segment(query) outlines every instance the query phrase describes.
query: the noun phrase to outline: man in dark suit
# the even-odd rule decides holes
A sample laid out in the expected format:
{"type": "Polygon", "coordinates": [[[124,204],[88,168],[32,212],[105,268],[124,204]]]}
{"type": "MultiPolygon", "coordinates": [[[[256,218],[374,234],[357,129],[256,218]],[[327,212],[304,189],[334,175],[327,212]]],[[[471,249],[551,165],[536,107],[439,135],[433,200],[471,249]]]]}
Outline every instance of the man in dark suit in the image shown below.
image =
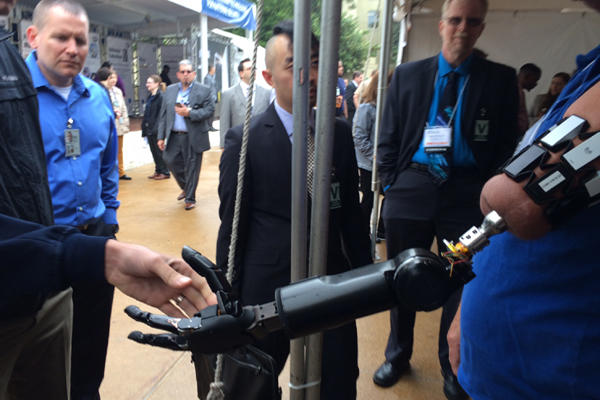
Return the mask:
{"type": "MultiPolygon", "coordinates": [[[[385,224],[388,257],[393,257],[406,248],[419,247],[429,249],[435,236],[439,247],[443,251],[442,238],[455,240],[473,225],[479,225],[482,219],[479,207],[479,194],[484,183],[511,154],[516,144],[518,99],[516,72],[511,68],[472,56],[473,47],[484,28],[484,21],[487,10],[487,0],[445,0],[438,28],[442,39],[442,50],[438,56],[398,66],[395,71],[384,106],[381,135],[378,147],[378,161],[381,183],[387,198],[382,212],[385,224]]],[[[373,378],[375,383],[383,387],[393,385],[408,368],[412,350],[415,313],[397,308],[391,311],[391,330],[385,354],[387,360],[376,372],[373,378]]],[[[439,356],[444,378],[444,392],[449,399],[462,399],[467,397],[450,368],[446,335],[460,299],[460,293],[456,293],[445,306],[442,315],[439,338],[439,356]]]]}
{"type": "Polygon", "coordinates": [[[195,196],[202,160],[202,153],[210,149],[209,134],[209,120],[214,111],[214,101],[210,88],[195,81],[196,74],[192,64],[189,60],[181,60],[177,74],[180,83],[169,85],[164,95],[160,113],[158,129],[157,144],[163,152],[163,157],[169,169],[173,174],[177,183],[182,190],[177,200],[185,199],[185,210],[190,210],[194,208],[196,203],[195,196]]]}
{"type": "MultiPolygon", "coordinates": [[[[253,118],[250,125],[245,182],[237,252],[235,286],[239,291],[243,304],[258,304],[273,300],[275,289],[290,282],[291,214],[292,104],[293,72],[292,22],[288,21],[277,26],[266,47],[266,70],[262,73],[266,81],[275,89],[276,99],[264,113],[253,118]]],[[[332,171],[332,188],[338,187],[340,195],[332,197],[329,228],[327,273],[332,274],[370,263],[368,231],[361,216],[357,189],[358,185],[357,170],[350,128],[344,120],[337,120],[335,124],[335,149],[332,171]]],[[[358,376],[356,327],[354,322],[324,333],[321,391],[323,399],[356,399],[356,380],[358,376]]],[[[228,130],[225,139],[225,148],[221,159],[219,192],[221,225],[219,231],[217,247],[217,265],[226,269],[234,206],[239,155],[243,128],[238,126],[228,130]]],[[[269,336],[258,345],[276,360],[276,374],[280,373],[289,352],[289,341],[282,332],[269,336]]],[[[313,36],[311,53],[310,90],[311,106],[315,105],[318,55],[318,40],[313,36]]]]}
{"type": "Polygon", "coordinates": [[[347,105],[348,118],[351,128],[353,125],[353,121],[354,115],[358,106],[358,100],[355,96],[356,90],[363,80],[363,73],[359,71],[354,71],[352,81],[348,85],[346,89],[345,97],[346,107],[347,105]]]}

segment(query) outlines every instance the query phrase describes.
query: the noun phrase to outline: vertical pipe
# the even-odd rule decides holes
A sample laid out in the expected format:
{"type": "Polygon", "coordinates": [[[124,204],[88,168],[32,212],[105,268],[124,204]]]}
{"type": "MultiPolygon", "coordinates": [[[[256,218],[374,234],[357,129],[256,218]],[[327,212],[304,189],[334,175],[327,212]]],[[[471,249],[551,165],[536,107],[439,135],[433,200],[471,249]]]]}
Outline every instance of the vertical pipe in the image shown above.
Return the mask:
{"type": "MultiPolygon", "coordinates": [[[[315,167],[313,182],[313,197],[311,216],[311,229],[309,259],[309,275],[321,275],[326,274],[329,221],[329,210],[332,156],[334,140],[335,112],[335,90],[337,83],[337,64],[339,56],[339,46],[341,7],[341,0],[323,0],[321,16],[321,41],[319,57],[319,70],[317,100],[316,133],[316,139],[315,146],[316,150],[315,167]]],[[[307,351],[307,383],[306,400],[318,400],[320,396],[320,387],[322,348],[322,333],[309,336],[309,345],[307,351]]]]}
{"type": "MultiPolygon", "coordinates": [[[[307,277],[307,200],[306,179],[307,151],[306,138],[309,110],[309,79],[311,26],[310,21],[310,11],[311,1],[301,0],[296,0],[294,8],[294,41],[293,45],[294,63],[293,110],[294,121],[292,155],[291,253],[291,281],[295,282],[307,277]]],[[[299,338],[291,341],[290,354],[290,400],[303,400],[305,394],[304,389],[299,389],[305,384],[304,355],[305,338],[299,338]]]]}
{"type": "Polygon", "coordinates": [[[379,71],[375,128],[372,176],[372,186],[371,188],[374,193],[374,199],[370,222],[371,228],[371,249],[373,258],[375,259],[375,250],[377,230],[377,224],[379,217],[379,182],[377,170],[377,147],[381,123],[382,114],[387,86],[387,77],[389,68],[392,26],[392,15],[393,7],[390,1],[385,1],[384,3],[381,36],[380,60],[379,71]]]}
{"type": "Polygon", "coordinates": [[[207,75],[208,71],[208,60],[209,56],[208,45],[208,27],[207,16],[201,13],[200,18],[200,40],[201,44],[200,49],[200,57],[201,75],[198,79],[198,81],[202,82],[203,78],[207,75]]]}

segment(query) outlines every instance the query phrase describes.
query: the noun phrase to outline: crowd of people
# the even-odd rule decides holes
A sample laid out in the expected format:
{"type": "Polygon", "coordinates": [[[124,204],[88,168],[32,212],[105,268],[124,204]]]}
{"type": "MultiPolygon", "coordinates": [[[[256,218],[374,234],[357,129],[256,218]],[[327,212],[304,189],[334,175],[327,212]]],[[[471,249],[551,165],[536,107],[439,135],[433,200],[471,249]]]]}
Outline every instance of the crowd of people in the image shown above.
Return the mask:
{"type": "MultiPolygon", "coordinates": [[[[500,171],[510,158],[567,117],[574,114],[588,121],[583,133],[566,149],[575,148],[600,129],[597,105],[600,98],[600,46],[578,58],[574,73],[557,72],[547,92],[535,98],[528,113],[524,93],[536,87],[542,68],[527,62],[518,71],[475,52],[475,44],[485,28],[488,0],[444,0],[438,28],[442,43],[440,52],[429,58],[399,65],[387,77],[355,71],[345,83],[343,61],[338,62],[334,134],[326,273],[334,274],[372,263],[368,227],[374,200],[371,186],[375,150],[383,203],[380,223],[389,259],[409,248],[430,248],[435,240],[454,239],[481,222],[485,213],[496,209],[509,228],[472,261],[477,278],[448,298],[441,315],[438,352],[445,397],[451,400],[516,398],[573,399],[596,398],[600,392],[598,376],[600,281],[593,253],[599,206],[568,203],[573,216],[557,222],[553,217],[560,205],[535,202],[520,183],[500,171]],[[386,80],[387,96],[380,105],[377,96],[381,78],[386,80]],[[379,140],[375,143],[376,108],[382,107],[379,140]]],[[[99,387],[103,379],[114,287],[175,316],[190,315],[216,300],[204,281],[182,260],[168,258],[143,247],[118,242],[117,194],[120,181],[130,180],[123,167],[123,136],[130,128],[122,81],[108,62],[94,74],[96,83],[80,74],[87,56],[89,21],[84,8],[74,0],[42,0],[37,5],[26,37],[33,50],[24,62],[0,31],[0,76],[19,76],[0,99],[0,110],[8,117],[0,125],[0,142],[7,151],[0,161],[4,179],[0,180],[0,254],[20,268],[1,267],[0,275],[8,288],[0,297],[0,399],[99,399],[99,387]]],[[[272,302],[275,289],[290,283],[291,231],[291,164],[293,124],[293,22],[278,23],[266,45],[264,79],[273,89],[254,87],[250,125],[233,286],[243,305],[272,302]]],[[[217,266],[227,270],[235,203],[243,124],[250,85],[251,61],[245,58],[237,65],[240,82],[218,96],[213,65],[201,84],[191,60],[179,61],[176,84],[170,82],[168,65],[145,81],[148,93],[141,126],[156,165],[151,180],[175,179],[185,210],[193,210],[203,155],[209,148],[216,101],[221,101],[220,119],[219,214],[221,221],[217,241],[217,266]]],[[[323,339],[321,394],[322,399],[357,399],[359,349],[355,322],[325,332],[323,339]]],[[[414,339],[415,312],[397,306],[390,311],[390,331],[382,363],[372,377],[376,386],[391,387],[410,370],[414,339]]],[[[289,340],[282,332],[269,334],[255,345],[274,359],[275,374],[279,375],[289,354],[289,340]]],[[[311,34],[309,107],[316,107],[320,40],[311,34]]],[[[315,142],[314,115],[311,111],[308,134],[307,197],[311,202],[315,142]]],[[[564,149],[547,148],[549,163],[531,168],[532,180],[556,166],[564,149]]],[[[8,14],[16,0],[0,0],[0,14],[8,14]]],[[[597,175],[600,165],[596,157],[584,179],[597,175]]],[[[569,187],[576,187],[585,177],[576,174],[569,187]]],[[[587,4],[600,12],[600,1],[585,0],[587,4]]],[[[233,376],[224,381],[226,386],[241,385],[233,376]]]]}

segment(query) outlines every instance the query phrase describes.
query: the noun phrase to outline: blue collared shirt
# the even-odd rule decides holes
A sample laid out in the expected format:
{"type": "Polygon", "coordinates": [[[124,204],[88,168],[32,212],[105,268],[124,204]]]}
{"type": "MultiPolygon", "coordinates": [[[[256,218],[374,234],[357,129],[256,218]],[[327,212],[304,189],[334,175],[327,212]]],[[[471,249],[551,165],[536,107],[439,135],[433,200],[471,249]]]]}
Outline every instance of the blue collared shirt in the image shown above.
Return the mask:
{"type": "MultiPolygon", "coordinates": [[[[177,97],[176,103],[181,103],[189,106],[189,97],[193,83],[185,90],[182,89],[182,84],[178,82],[179,91],[177,97]]],[[[187,132],[188,130],[187,126],[185,122],[185,118],[176,113],[175,112],[175,117],[173,126],[172,130],[181,131],[187,132]]]]}
{"type": "MultiPolygon", "coordinates": [[[[441,124],[436,121],[438,110],[438,104],[447,83],[447,74],[453,71],[459,74],[457,101],[453,123],[452,166],[469,167],[476,166],[475,160],[467,142],[463,136],[461,127],[462,117],[462,108],[466,90],[465,86],[470,72],[470,66],[473,55],[469,56],[460,66],[454,69],[444,58],[440,52],[438,59],[438,71],[432,100],[429,111],[427,122],[429,126],[438,126],[441,124]],[[459,96],[462,90],[464,95],[459,96]]],[[[412,161],[423,164],[429,164],[429,158],[424,149],[424,141],[421,141],[418,149],[413,156],[412,161]]]]}
{"type": "Polygon", "coordinates": [[[67,101],[53,89],[37,65],[37,54],[34,50],[26,60],[39,101],[39,117],[46,156],[48,177],[55,218],[55,223],[74,226],[83,225],[99,217],[107,224],[117,224],[116,211],[120,204],[118,200],[117,139],[113,110],[105,90],[98,84],[80,74],[74,77],[71,91],[67,101]],[[79,129],[81,155],[69,158],[65,157],[65,131],[69,118],[73,119],[72,129],[79,129]]]}

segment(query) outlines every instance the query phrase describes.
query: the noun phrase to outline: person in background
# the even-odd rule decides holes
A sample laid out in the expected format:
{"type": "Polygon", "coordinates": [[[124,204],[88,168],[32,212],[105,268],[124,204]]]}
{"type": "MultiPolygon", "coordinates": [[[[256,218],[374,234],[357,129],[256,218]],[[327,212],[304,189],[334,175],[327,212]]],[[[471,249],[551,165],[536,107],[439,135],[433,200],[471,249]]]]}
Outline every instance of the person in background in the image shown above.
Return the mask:
{"type": "MultiPolygon", "coordinates": [[[[27,40],[33,50],[26,60],[39,101],[39,116],[44,147],[55,222],[61,225],[69,225],[88,235],[114,238],[118,230],[117,209],[120,203],[117,199],[118,188],[117,149],[115,114],[108,96],[102,86],[80,75],[89,51],[89,20],[82,4],[69,0],[41,0],[34,9],[32,25],[27,28],[27,40]]],[[[73,316],[71,394],[71,400],[98,398],[99,388],[103,378],[108,340],[114,288],[103,281],[73,283],[73,316]]]]}
{"type": "Polygon", "coordinates": [[[541,69],[536,65],[532,63],[526,63],[519,69],[518,76],[519,100],[518,125],[519,132],[521,137],[526,131],[529,126],[529,122],[525,98],[525,90],[529,91],[536,87],[542,73],[541,69]]]}
{"type": "Polygon", "coordinates": [[[182,191],[177,197],[177,201],[185,199],[184,210],[193,210],[196,205],[196,193],[202,161],[203,152],[210,149],[208,121],[214,112],[214,102],[209,88],[196,81],[196,72],[190,60],[181,60],[177,71],[178,83],[169,86],[163,96],[163,100],[160,112],[157,141],[159,147],[163,152],[164,159],[168,167],[182,191]]]}
{"type": "Polygon", "coordinates": [[[162,152],[158,146],[157,142],[158,120],[162,103],[162,95],[159,87],[162,82],[159,75],[154,74],[148,77],[146,83],[146,87],[149,92],[146,102],[144,112],[142,123],[142,137],[146,137],[148,142],[155,165],[155,170],[153,175],[148,176],[148,179],[161,180],[170,178],[170,173],[162,156],[162,152]]]}
{"type": "MultiPolygon", "coordinates": [[[[218,102],[217,88],[216,83],[216,76],[215,78],[216,67],[213,65],[209,65],[208,72],[203,81],[204,85],[210,87],[212,97],[215,104],[218,102]]],[[[214,112],[209,121],[209,131],[216,131],[212,124],[214,120],[214,112]]]]}
{"type": "Polygon", "coordinates": [[[348,121],[352,127],[354,115],[359,105],[358,101],[357,96],[355,96],[357,89],[363,80],[363,73],[359,71],[355,71],[353,74],[353,78],[351,82],[347,86],[345,95],[344,100],[346,104],[347,111],[348,117],[348,121]]]}
{"type": "Polygon", "coordinates": [[[570,75],[565,72],[559,72],[554,75],[551,81],[550,87],[546,93],[538,95],[535,99],[529,115],[533,120],[531,121],[533,122],[537,121],[540,117],[546,113],[550,107],[556,100],[570,79],[570,75]]]}
{"type": "MultiPolygon", "coordinates": [[[[373,153],[375,146],[375,125],[377,105],[378,71],[376,71],[371,78],[363,94],[363,101],[359,106],[354,118],[353,135],[357,163],[359,170],[359,188],[362,193],[362,197],[360,205],[366,225],[369,225],[370,217],[373,206],[373,191],[371,190],[373,159],[373,153]]],[[[392,72],[390,72],[387,82],[389,86],[391,80],[392,72]]],[[[384,227],[380,219],[378,231],[384,227]]],[[[378,233],[378,237],[383,236],[378,233]]]]}
{"type": "MultiPolygon", "coordinates": [[[[117,73],[117,78],[116,87],[118,87],[121,91],[124,97],[126,96],[126,92],[124,83],[120,76],[117,73]]],[[[110,61],[106,61],[102,63],[101,68],[109,68],[111,71],[116,73],[116,71],[110,61]]]]}
{"type": "MultiPolygon", "coordinates": [[[[221,101],[220,124],[220,146],[224,148],[224,137],[227,131],[233,127],[244,123],[247,105],[247,97],[248,97],[252,63],[250,59],[246,58],[241,61],[238,65],[238,71],[240,79],[239,83],[223,92],[221,101]]],[[[265,111],[270,103],[271,91],[255,83],[253,97],[252,115],[257,115],[265,111]]]]}
{"type": "Polygon", "coordinates": [[[173,83],[172,82],[169,76],[170,69],[169,65],[167,65],[165,64],[160,74],[161,79],[163,83],[167,86],[171,85],[173,83]]]}
{"type": "MultiPolygon", "coordinates": [[[[516,72],[513,68],[473,56],[473,47],[484,30],[488,0],[444,0],[438,27],[443,46],[437,56],[397,66],[384,105],[377,155],[378,169],[385,197],[382,213],[385,222],[387,255],[391,258],[408,248],[430,248],[435,237],[439,244],[445,238],[457,238],[472,226],[479,226],[483,218],[479,206],[479,195],[484,184],[515,150],[518,134],[517,125],[518,93],[516,72]]],[[[384,387],[393,385],[408,371],[413,348],[415,313],[400,307],[390,310],[391,331],[385,353],[386,360],[373,376],[374,383],[384,387]]],[[[460,290],[446,301],[440,320],[438,355],[444,381],[443,390],[449,400],[461,400],[467,398],[450,366],[446,334],[460,302],[460,290]]]]}
{"type": "Polygon", "coordinates": [[[124,168],[123,151],[123,135],[129,132],[129,122],[128,111],[121,90],[116,86],[117,78],[117,73],[103,66],[96,74],[97,81],[107,90],[114,112],[118,138],[118,171],[120,180],[131,180],[132,178],[125,174],[124,168]]]}
{"type": "Polygon", "coordinates": [[[346,88],[346,84],[344,78],[343,79],[344,69],[343,63],[340,59],[338,62],[338,71],[337,69],[338,74],[336,90],[336,116],[344,116],[346,119],[348,116],[347,111],[347,107],[345,107],[344,101],[346,88]]]}

